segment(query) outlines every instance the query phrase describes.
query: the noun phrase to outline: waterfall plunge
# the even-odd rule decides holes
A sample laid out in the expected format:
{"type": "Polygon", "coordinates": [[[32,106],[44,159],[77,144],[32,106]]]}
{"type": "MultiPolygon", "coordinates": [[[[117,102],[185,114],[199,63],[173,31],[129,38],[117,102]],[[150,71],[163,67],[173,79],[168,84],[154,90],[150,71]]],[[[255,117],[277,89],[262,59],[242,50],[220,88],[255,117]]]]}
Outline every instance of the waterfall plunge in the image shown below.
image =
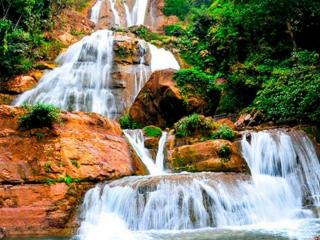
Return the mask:
{"type": "Polygon", "coordinates": [[[117,108],[114,96],[110,88],[111,78],[111,73],[113,61],[113,32],[106,30],[101,30],[94,33],[90,36],[84,38],[79,42],[73,45],[63,54],[56,60],[62,65],[49,72],[42,78],[37,87],[19,96],[15,102],[15,105],[21,105],[25,103],[33,104],[37,102],[43,102],[53,104],[65,110],[73,111],[96,112],[114,119],[117,112],[117,108]]]}
{"type": "MultiPolygon", "coordinates": [[[[220,227],[241,226],[251,224],[256,224],[269,227],[271,223],[284,222],[302,219],[309,219],[313,217],[312,211],[303,208],[303,193],[301,184],[306,184],[315,203],[317,203],[317,192],[313,192],[319,183],[316,175],[320,169],[319,162],[312,144],[308,137],[301,132],[295,131],[289,134],[284,131],[264,131],[266,132],[251,133],[251,142],[244,136],[242,140],[243,154],[247,161],[252,173],[252,177],[240,174],[207,173],[171,175],[148,177],[130,177],[114,181],[106,185],[98,185],[86,194],[82,214],[83,222],[79,230],[80,239],[84,236],[88,236],[85,226],[90,225],[92,220],[87,216],[95,216],[95,221],[99,221],[101,215],[115,215],[122,220],[133,233],[138,230],[164,230],[194,229],[210,227],[220,227]],[[312,178],[307,177],[308,173],[312,178]],[[302,176],[306,177],[301,180],[302,176]]],[[[100,231],[108,231],[107,225],[105,228],[100,231]]],[[[290,226],[290,222],[286,226],[290,226]]]]}

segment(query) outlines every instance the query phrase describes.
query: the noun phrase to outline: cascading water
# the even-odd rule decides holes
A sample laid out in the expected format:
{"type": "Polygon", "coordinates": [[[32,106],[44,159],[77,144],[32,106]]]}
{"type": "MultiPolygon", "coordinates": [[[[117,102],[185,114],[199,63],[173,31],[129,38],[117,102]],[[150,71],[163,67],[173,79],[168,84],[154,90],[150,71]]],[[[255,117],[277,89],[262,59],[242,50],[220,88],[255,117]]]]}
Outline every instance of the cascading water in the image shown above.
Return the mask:
{"type": "Polygon", "coordinates": [[[300,198],[304,195],[315,205],[320,206],[320,163],[315,149],[313,144],[307,136],[303,132],[291,130],[290,132],[274,130],[276,131],[264,131],[250,134],[250,142],[244,134],[243,136],[242,145],[244,157],[246,158],[253,176],[258,175],[266,175],[280,177],[286,180],[300,198]]]}
{"type": "Polygon", "coordinates": [[[180,68],[180,66],[173,54],[169,51],[166,50],[162,48],[158,48],[155,46],[149,43],[148,44],[149,48],[151,52],[152,57],[151,68],[152,72],[159,70],[172,68],[173,69],[179,70],[180,68]]]}
{"type": "MultiPolygon", "coordinates": [[[[205,173],[189,174],[172,174],[162,176],[130,177],[114,181],[105,185],[101,184],[86,193],[82,214],[82,223],[77,236],[81,239],[93,239],[87,226],[104,226],[98,230],[102,235],[109,229],[103,223],[105,217],[115,216],[121,220],[121,224],[131,230],[133,239],[144,239],[135,235],[144,231],[145,235],[152,238],[147,239],[163,239],[160,230],[181,230],[213,227],[229,229],[241,229],[248,226],[252,229],[276,228],[280,235],[293,237],[295,239],[309,239],[320,232],[317,224],[315,228],[308,226],[308,232],[299,230],[301,223],[310,222],[314,220],[312,211],[304,208],[303,205],[305,194],[309,194],[315,203],[317,202],[319,178],[315,175],[320,171],[319,161],[314,148],[307,136],[298,131],[287,132],[274,130],[255,133],[249,133],[251,142],[245,133],[242,142],[242,150],[252,173],[252,177],[242,174],[205,173]],[[306,193],[303,185],[308,186],[306,193]],[[307,177],[308,173],[312,178],[307,177]]],[[[138,142],[142,146],[143,138],[129,141],[134,146],[138,142]]],[[[143,153],[142,148],[138,151],[143,153]]]]}
{"type": "Polygon", "coordinates": [[[157,154],[156,161],[153,160],[149,151],[145,146],[144,144],[145,140],[142,130],[138,129],[139,130],[124,130],[124,133],[130,143],[136,152],[139,157],[142,161],[148,170],[151,175],[160,175],[164,174],[164,168],[163,164],[164,160],[164,151],[166,140],[167,134],[163,132],[162,136],[159,141],[159,145],[157,154]]]}
{"type": "Polygon", "coordinates": [[[90,20],[96,24],[98,23],[100,15],[101,8],[103,4],[103,0],[98,0],[93,7],[92,7],[90,20]]]}
{"type": "Polygon", "coordinates": [[[90,36],[84,38],[79,42],[73,45],[64,53],[57,60],[61,65],[48,73],[43,77],[37,87],[20,95],[14,103],[16,105],[21,105],[25,103],[33,104],[37,102],[44,102],[53,104],[65,110],[72,111],[96,112],[114,119],[117,112],[117,108],[115,98],[110,88],[111,76],[111,71],[113,60],[113,32],[106,30],[101,30],[94,33],[90,36]]]}
{"type": "Polygon", "coordinates": [[[126,2],[124,4],[126,15],[127,25],[128,27],[136,25],[143,25],[145,21],[147,7],[148,5],[148,0],[136,0],[134,5],[132,11],[130,11],[128,6],[126,2]]]}
{"type": "Polygon", "coordinates": [[[135,80],[134,78],[135,84],[134,91],[134,95],[131,102],[129,103],[131,104],[139,93],[140,91],[148,80],[150,76],[151,71],[150,67],[145,65],[145,54],[147,50],[146,50],[148,46],[146,42],[142,40],[139,41],[140,57],[140,62],[135,72],[135,80]]]}
{"type": "Polygon", "coordinates": [[[113,13],[114,21],[114,25],[117,26],[121,26],[120,17],[118,12],[116,8],[116,0],[109,0],[112,13],[113,13]]]}

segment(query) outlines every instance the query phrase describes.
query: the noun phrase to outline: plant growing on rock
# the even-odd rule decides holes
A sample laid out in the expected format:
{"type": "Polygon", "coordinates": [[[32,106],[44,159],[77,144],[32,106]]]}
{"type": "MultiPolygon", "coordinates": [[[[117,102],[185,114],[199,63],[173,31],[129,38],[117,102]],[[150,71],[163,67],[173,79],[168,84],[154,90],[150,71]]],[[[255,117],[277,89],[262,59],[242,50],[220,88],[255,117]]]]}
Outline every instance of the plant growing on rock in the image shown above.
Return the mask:
{"type": "Polygon", "coordinates": [[[148,126],[144,128],[143,129],[144,134],[148,137],[161,137],[162,133],[162,130],[158,127],[152,126],[148,126]]]}
{"type": "Polygon", "coordinates": [[[220,147],[222,148],[220,148],[218,153],[219,157],[223,159],[225,163],[226,162],[229,161],[231,152],[231,150],[229,146],[230,145],[225,144],[220,147]]]}
{"type": "Polygon", "coordinates": [[[60,115],[60,109],[50,104],[38,103],[33,106],[27,105],[23,107],[26,108],[27,112],[25,115],[21,116],[19,120],[19,124],[20,128],[24,130],[28,130],[36,128],[45,128],[43,127],[51,128],[53,127],[53,123],[57,122],[57,123],[61,122],[60,115]]]}
{"type": "Polygon", "coordinates": [[[222,125],[220,126],[219,126],[218,130],[215,131],[211,133],[210,138],[211,139],[223,139],[230,140],[230,141],[234,140],[235,136],[235,134],[233,130],[227,125],[222,125]]]}
{"type": "Polygon", "coordinates": [[[191,136],[197,131],[202,131],[206,132],[211,131],[213,127],[213,123],[211,123],[208,119],[201,115],[197,114],[193,114],[191,115],[183,118],[177,122],[174,126],[176,132],[176,136],[179,137],[186,137],[191,136]]]}
{"type": "Polygon", "coordinates": [[[122,129],[137,129],[142,128],[141,124],[135,122],[131,117],[129,113],[126,114],[120,117],[119,122],[122,129]]]}

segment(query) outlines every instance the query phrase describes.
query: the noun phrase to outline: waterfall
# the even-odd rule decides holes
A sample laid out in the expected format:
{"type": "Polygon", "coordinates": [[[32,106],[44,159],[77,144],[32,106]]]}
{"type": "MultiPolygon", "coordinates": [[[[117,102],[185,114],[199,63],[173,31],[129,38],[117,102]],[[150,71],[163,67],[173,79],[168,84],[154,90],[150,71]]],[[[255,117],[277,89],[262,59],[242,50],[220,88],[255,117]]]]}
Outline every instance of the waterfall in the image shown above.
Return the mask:
{"type": "Polygon", "coordinates": [[[116,0],[109,0],[111,9],[113,14],[114,20],[114,25],[117,26],[121,26],[120,17],[118,12],[116,8],[116,0]]]}
{"type": "Polygon", "coordinates": [[[94,33],[90,36],[84,38],[79,42],[73,45],[57,59],[61,66],[56,68],[48,73],[42,78],[37,87],[20,95],[14,103],[16,105],[21,105],[25,103],[33,104],[37,102],[44,102],[53,104],[65,110],[70,111],[96,112],[114,119],[117,112],[117,108],[115,98],[110,88],[111,76],[111,72],[113,61],[113,32],[106,30],[101,30],[94,33]]]}
{"type": "Polygon", "coordinates": [[[140,61],[135,72],[135,80],[134,78],[135,84],[133,98],[130,104],[132,103],[139,93],[140,91],[148,80],[150,76],[150,67],[145,65],[145,54],[147,50],[148,46],[146,42],[142,40],[139,41],[140,57],[140,61]]]}
{"type": "MultiPolygon", "coordinates": [[[[263,229],[276,228],[284,237],[289,235],[295,239],[310,239],[319,231],[312,229],[298,231],[305,226],[307,220],[311,224],[314,218],[312,211],[303,207],[305,195],[310,195],[315,204],[318,204],[319,164],[315,149],[310,140],[304,133],[297,131],[272,130],[268,131],[245,133],[241,142],[243,154],[250,168],[252,176],[236,173],[191,173],[138,177],[128,177],[105,184],[100,184],[86,193],[81,217],[83,221],[79,230],[78,237],[85,236],[92,239],[86,229],[87,225],[102,226],[98,231],[103,236],[108,229],[107,225],[103,225],[102,216],[115,216],[129,229],[134,236],[141,231],[145,231],[148,236],[156,230],[181,230],[213,227],[229,229],[263,229]]],[[[160,169],[163,164],[156,166],[150,156],[145,152],[141,130],[135,130],[131,132],[126,131],[126,135],[142,159],[147,155],[145,162],[152,162],[152,168],[160,169]]],[[[159,150],[164,145],[160,139],[159,150]]]]}
{"type": "Polygon", "coordinates": [[[280,177],[286,180],[295,191],[298,196],[306,195],[316,206],[320,206],[320,165],[314,145],[306,135],[300,131],[292,130],[289,132],[277,130],[272,131],[266,131],[250,133],[250,141],[248,140],[246,135],[243,135],[242,144],[243,154],[247,161],[253,175],[266,175],[280,177]]]}
{"type": "Polygon", "coordinates": [[[163,164],[164,160],[164,151],[166,140],[167,134],[163,133],[159,141],[159,145],[157,155],[156,161],[153,160],[149,151],[145,146],[144,144],[145,140],[143,132],[144,131],[139,129],[137,130],[124,130],[124,133],[128,140],[131,145],[134,149],[137,154],[148,170],[151,175],[159,175],[164,174],[164,168],[163,164]]]}
{"type": "Polygon", "coordinates": [[[170,68],[178,70],[180,69],[180,67],[176,59],[172,53],[162,48],[158,48],[155,46],[149,43],[148,44],[149,48],[151,52],[152,57],[151,64],[151,68],[152,72],[159,70],[168,69],[170,68]]]}
{"type": "Polygon", "coordinates": [[[156,165],[159,170],[163,172],[164,170],[164,162],[165,158],[164,154],[165,146],[167,139],[167,133],[165,132],[163,132],[161,137],[159,141],[158,150],[156,157],[156,165]]]}
{"type": "Polygon", "coordinates": [[[103,0],[98,0],[93,7],[92,7],[90,20],[96,24],[98,23],[100,15],[101,8],[103,3],[103,0]]]}
{"type": "Polygon", "coordinates": [[[127,24],[128,27],[136,25],[143,25],[145,21],[147,7],[148,5],[148,0],[136,0],[132,10],[130,13],[130,11],[127,4],[125,2],[124,5],[126,14],[127,24]]]}

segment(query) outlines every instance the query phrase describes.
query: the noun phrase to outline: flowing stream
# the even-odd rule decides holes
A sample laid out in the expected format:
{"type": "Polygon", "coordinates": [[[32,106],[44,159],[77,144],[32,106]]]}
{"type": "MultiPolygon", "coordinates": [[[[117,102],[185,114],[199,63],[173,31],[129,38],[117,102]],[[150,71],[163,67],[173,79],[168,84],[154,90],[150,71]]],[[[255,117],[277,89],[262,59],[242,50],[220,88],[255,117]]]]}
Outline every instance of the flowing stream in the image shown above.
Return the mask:
{"type": "MultiPolygon", "coordinates": [[[[320,223],[312,208],[320,207],[320,164],[315,148],[310,140],[304,133],[294,130],[279,130],[244,133],[241,141],[242,153],[251,171],[251,175],[236,173],[191,173],[169,174],[165,168],[165,158],[167,133],[163,133],[159,141],[157,155],[154,160],[146,147],[142,130],[126,130],[124,134],[150,173],[150,176],[135,176],[98,184],[86,193],[80,216],[81,224],[74,238],[84,240],[99,240],[188,239],[193,240],[226,239],[312,239],[320,234],[320,223]]],[[[73,45],[57,59],[59,66],[43,76],[37,87],[24,93],[16,100],[15,104],[42,102],[51,103],[69,111],[97,112],[114,119],[121,110],[111,86],[112,79],[114,32],[107,30],[99,30],[73,45]]],[[[172,52],[139,41],[141,56],[135,76],[134,98],[149,78],[151,72],[167,68],[180,69],[179,65],[172,52]],[[145,66],[145,52],[148,47],[152,58],[150,67],[145,66]]],[[[127,23],[130,26],[144,23],[148,0],[135,0],[132,10],[124,1],[127,23]]],[[[120,27],[121,23],[115,0],[109,0],[114,19],[114,24],[120,27]]],[[[91,21],[98,23],[102,1],[98,0],[92,10],[91,21]]]]}
{"type": "MultiPolygon", "coordinates": [[[[314,146],[310,140],[304,133],[294,130],[288,132],[284,130],[278,130],[244,133],[241,143],[243,154],[250,168],[252,176],[238,173],[199,173],[163,174],[163,164],[157,164],[150,156],[144,147],[142,130],[125,131],[125,133],[131,144],[150,172],[151,176],[129,177],[103,184],[99,184],[87,192],[82,208],[81,218],[82,222],[77,235],[78,239],[101,239],[111,233],[113,237],[105,239],[185,239],[180,237],[186,232],[190,232],[190,239],[201,239],[192,236],[204,236],[212,230],[213,238],[202,239],[214,239],[214,234],[225,232],[233,233],[238,232],[270,235],[269,239],[275,236],[285,239],[310,239],[320,233],[319,222],[312,210],[303,206],[306,201],[311,205],[317,206],[319,199],[318,189],[320,164],[314,146]]],[[[159,151],[163,153],[164,142],[160,140],[159,151]]]]}

